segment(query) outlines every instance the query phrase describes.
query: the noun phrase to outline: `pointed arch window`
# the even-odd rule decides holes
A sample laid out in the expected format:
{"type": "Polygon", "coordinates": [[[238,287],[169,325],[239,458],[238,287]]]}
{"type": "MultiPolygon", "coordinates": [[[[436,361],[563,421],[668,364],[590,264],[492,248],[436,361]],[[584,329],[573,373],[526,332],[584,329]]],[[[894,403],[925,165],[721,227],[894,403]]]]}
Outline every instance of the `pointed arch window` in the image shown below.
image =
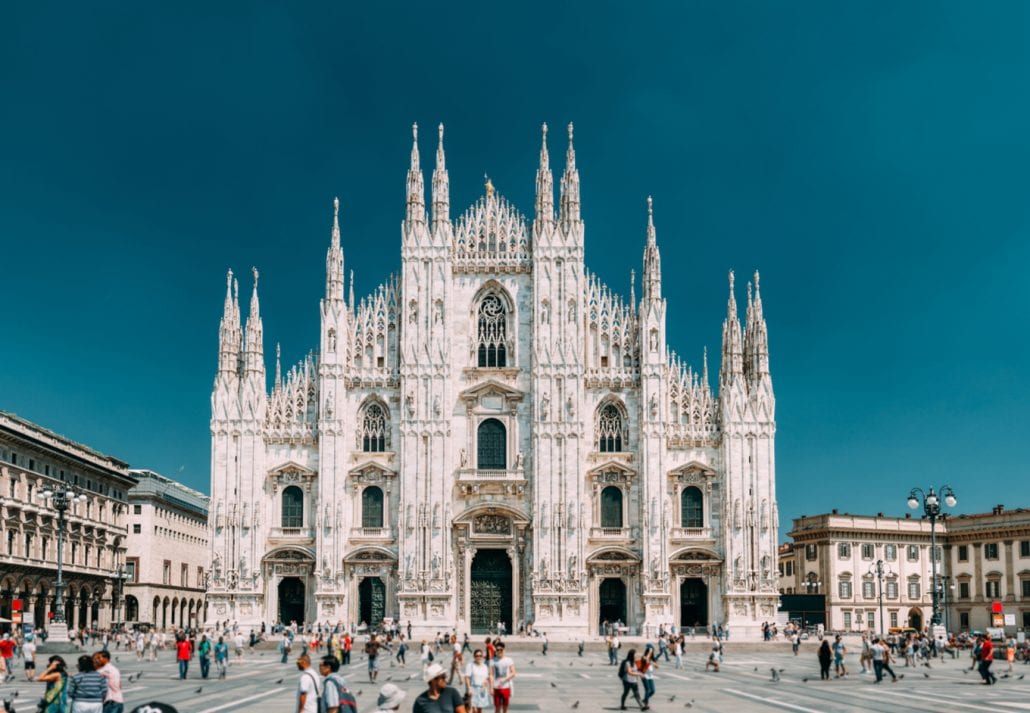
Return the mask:
{"type": "Polygon", "coordinates": [[[478,312],[477,333],[477,351],[479,367],[505,367],[507,363],[507,311],[504,301],[497,294],[487,294],[480,303],[478,312]]]}
{"type": "Polygon", "coordinates": [[[601,491],[601,528],[622,528],[623,524],[623,495],[621,490],[615,486],[608,486],[601,491]]]}
{"type": "Polygon", "coordinates": [[[362,451],[367,452],[382,452],[386,450],[387,438],[387,419],[384,407],[376,402],[371,402],[365,407],[362,420],[361,437],[362,451]]]}
{"type": "Polygon", "coordinates": [[[282,528],[299,528],[303,527],[303,516],[304,500],[302,490],[296,486],[291,486],[284,489],[282,495],[282,528]]]}
{"type": "Polygon", "coordinates": [[[618,407],[613,403],[607,403],[600,408],[597,421],[598,441],[598,452],[620,452],[624,450],[625,430],[623,416],[618,407]]]}
{"type": "Polygon", "coordinates": [[[681,493],[681,517],[682,527],[687,528],[701,528],[704,526],[703,497],[701,490],[693,486],[687,486],[681,493]]]}
{"type": "Polygon", "coordinates": [[[485,470],[506,470],[506,429],[502,422],[496,419],[486,419],[479,425],[477,433],[477,468],[485,470]]]}
{"type": "Polygon", "coordinates": [[[369,528],[382,528],[384,525],[384,497],[382,489],[377,486],[369,486],[362,491],[362,527],[369,528]]]}

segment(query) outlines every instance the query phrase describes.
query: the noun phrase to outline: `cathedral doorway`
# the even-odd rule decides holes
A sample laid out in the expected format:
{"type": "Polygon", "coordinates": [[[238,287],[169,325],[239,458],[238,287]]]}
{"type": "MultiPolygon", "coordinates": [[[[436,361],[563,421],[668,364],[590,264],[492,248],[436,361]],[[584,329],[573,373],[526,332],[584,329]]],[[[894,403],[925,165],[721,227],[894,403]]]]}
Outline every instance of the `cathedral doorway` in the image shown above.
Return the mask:
{"type": "Polygon", "coordinates": [[[365,577],[359,585],[359,612],[360,622],[366,624],[370,631],[378,627],[385,615],[386,603],[386,589],[382,580],[378,577],[365,577]]]}
{"type": "Polygon", "coordinates": [[[708,626],[708,588],[701,578],[687,578],[682,581],[680,587],[680,628],[704,626],[708,626]]]}
{"type": "Polygon", "coordinates": [[[599,622],[602,626],[605,622],[612,623],[618,622],[625,624],[627,620],[626,599],[626,586],[622,579],[616,578],[606,578],[601,581],[599,588],[599,622]]]}
{"type": "Polygon", "coordinates": [[[918,632],[923,631],[923,616],[920,608],[912,608],[909,612],[909,619],[908,626],[918,632]]]}
{"type": "Polygon", "coordinates": [[[301,579],[296,577],[286,577],[278,584],[279,614],[279,622],[285,625],[295,622],[299,625],[304,624],[305,614],[305,586],[301,579]]]}
{"type": "Polygon", "coordinates": [[[503,623],[509,633],[513,631],[512,624],[513,580],[511,563],[506,551],[502,549],[481,549],[476,552],[471,564],[470,589],[470,604],[471,634],[487,634],[495,631],[498,622],[503,623]]]}

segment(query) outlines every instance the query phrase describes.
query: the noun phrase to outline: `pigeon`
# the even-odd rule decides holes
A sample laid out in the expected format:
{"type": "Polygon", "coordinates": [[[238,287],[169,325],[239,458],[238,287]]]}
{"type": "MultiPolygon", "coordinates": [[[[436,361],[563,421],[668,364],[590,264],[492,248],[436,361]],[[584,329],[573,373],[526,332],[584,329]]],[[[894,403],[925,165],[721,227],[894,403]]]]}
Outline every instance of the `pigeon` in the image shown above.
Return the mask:
{"type": "Polygon", "coordinates": [[[1022,674],[1017,677],[1017,680],[1022,680],[1024,678],[1025,674],[1022,674]]]}
{"type": "Polygon", "coordinates": [[[574,709],[578,709],[579,705],[579,701],[578,700],[571,704],[571,708],[574,709]]]}
{"type": "Polygon", "coordinates": [[[969,670],[970,669],[962,669],[963,674],[968,674],[969,670]]]}
{"type": "Polygon", "coordinates": [[[930,678],[930,675],[924,672],[924,674],[923,672],[924,678],[930,678]]]}
{"type": "Polygon", "coordinates": [[[116,663],[119,662],[119,656],[116,655],[114,658],[116,663]]]}
{"type": "Polygon", "coordinates": [[[1002,679],[1006,679],[1010,678],[1010,675],[1006,673],[1001,676],[1002,679]]]}
{"type": "Polygon", "coordinates": [[[551,683],[550,681],[550,686],[553,688],[557,688],[557,684],[552,681],[551,683]]]}
{"type": "Polygon", "coordinates": [[[757,672],[758,671],[758,667],[756,665],[753,670],[755,671],[753,672],[757,672]]]}
{"type": "Polygon", "coordinates": [[[771,680],[774,682],[779,682],[780,678],[780,674],[775,668],[771,668],[771,680]]]}
{"type": "Polygon", "coordinates": [[[531,660],[527,663],[529,663],[529,665],[535,665],[535,660],[531,660]]]}
{"type": "Polygon", "coordinates": [[[905,674],[900,674],[898,677],[899,680],[904,678],[905,676],[905,674]]]}
{"type": "Polygon", "coordinates": [[[571,667],[573,666],[573,662],[571,660],[569,663],[570,668],[571,667]]]}
{"type": "Polygon", "coordinates": [[[282,684],[282,683],[284,679],[282,677],[275,682],[277,685],[282,684]]]}
{"type": "Polygon", "coordinates": [[[202,691],[202,687],[197,688],[195,691],[196,694],[200,694],[202,691]]]}
{"type": "Polygon", "coordinates": [[[807,683],[809,679],[807,677],[803,677],[802,680],[803,683],[807,683]]]}
{"type": "Polygon", "coordinates": [[[670,696],[669,701],[670,702],[671,702],[675,701],[676,697],[675,693],[674,695],[670,696]]]}

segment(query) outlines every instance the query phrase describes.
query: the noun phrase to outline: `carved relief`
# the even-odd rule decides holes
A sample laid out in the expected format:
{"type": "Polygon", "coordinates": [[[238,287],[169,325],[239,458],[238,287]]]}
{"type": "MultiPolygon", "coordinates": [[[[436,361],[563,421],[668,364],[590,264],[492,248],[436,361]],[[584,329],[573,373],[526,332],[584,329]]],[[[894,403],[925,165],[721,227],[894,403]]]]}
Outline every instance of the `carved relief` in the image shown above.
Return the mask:
{"type": "Polygon", "coordinates": [[[511,518],[497,514],[484,514],[476,517],[473,522],[474,531],[478,534],[495,535],[511,535],[511,518]]]}

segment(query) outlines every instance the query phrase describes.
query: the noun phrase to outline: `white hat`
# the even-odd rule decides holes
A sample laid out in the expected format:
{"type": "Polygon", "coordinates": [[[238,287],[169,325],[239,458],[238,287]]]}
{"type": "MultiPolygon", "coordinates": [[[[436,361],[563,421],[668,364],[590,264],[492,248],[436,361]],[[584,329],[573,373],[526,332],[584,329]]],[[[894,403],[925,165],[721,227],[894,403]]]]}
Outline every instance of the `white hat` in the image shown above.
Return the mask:
{"type": "Polygon", "coordinates": [[[406,696],[406,693],[393,683],[387,683],[381,689],[378,697],[377,704],[380,708],[392,709],[399,706],[406,696]]]}
{"type": "Polygon", "coordinates": [[[423,675],[423,679],[425,683],[428,683],[441,675],[446,675],[447,673],[443,666],[437,663],[433,663],[427,667],[423,675]]]}

